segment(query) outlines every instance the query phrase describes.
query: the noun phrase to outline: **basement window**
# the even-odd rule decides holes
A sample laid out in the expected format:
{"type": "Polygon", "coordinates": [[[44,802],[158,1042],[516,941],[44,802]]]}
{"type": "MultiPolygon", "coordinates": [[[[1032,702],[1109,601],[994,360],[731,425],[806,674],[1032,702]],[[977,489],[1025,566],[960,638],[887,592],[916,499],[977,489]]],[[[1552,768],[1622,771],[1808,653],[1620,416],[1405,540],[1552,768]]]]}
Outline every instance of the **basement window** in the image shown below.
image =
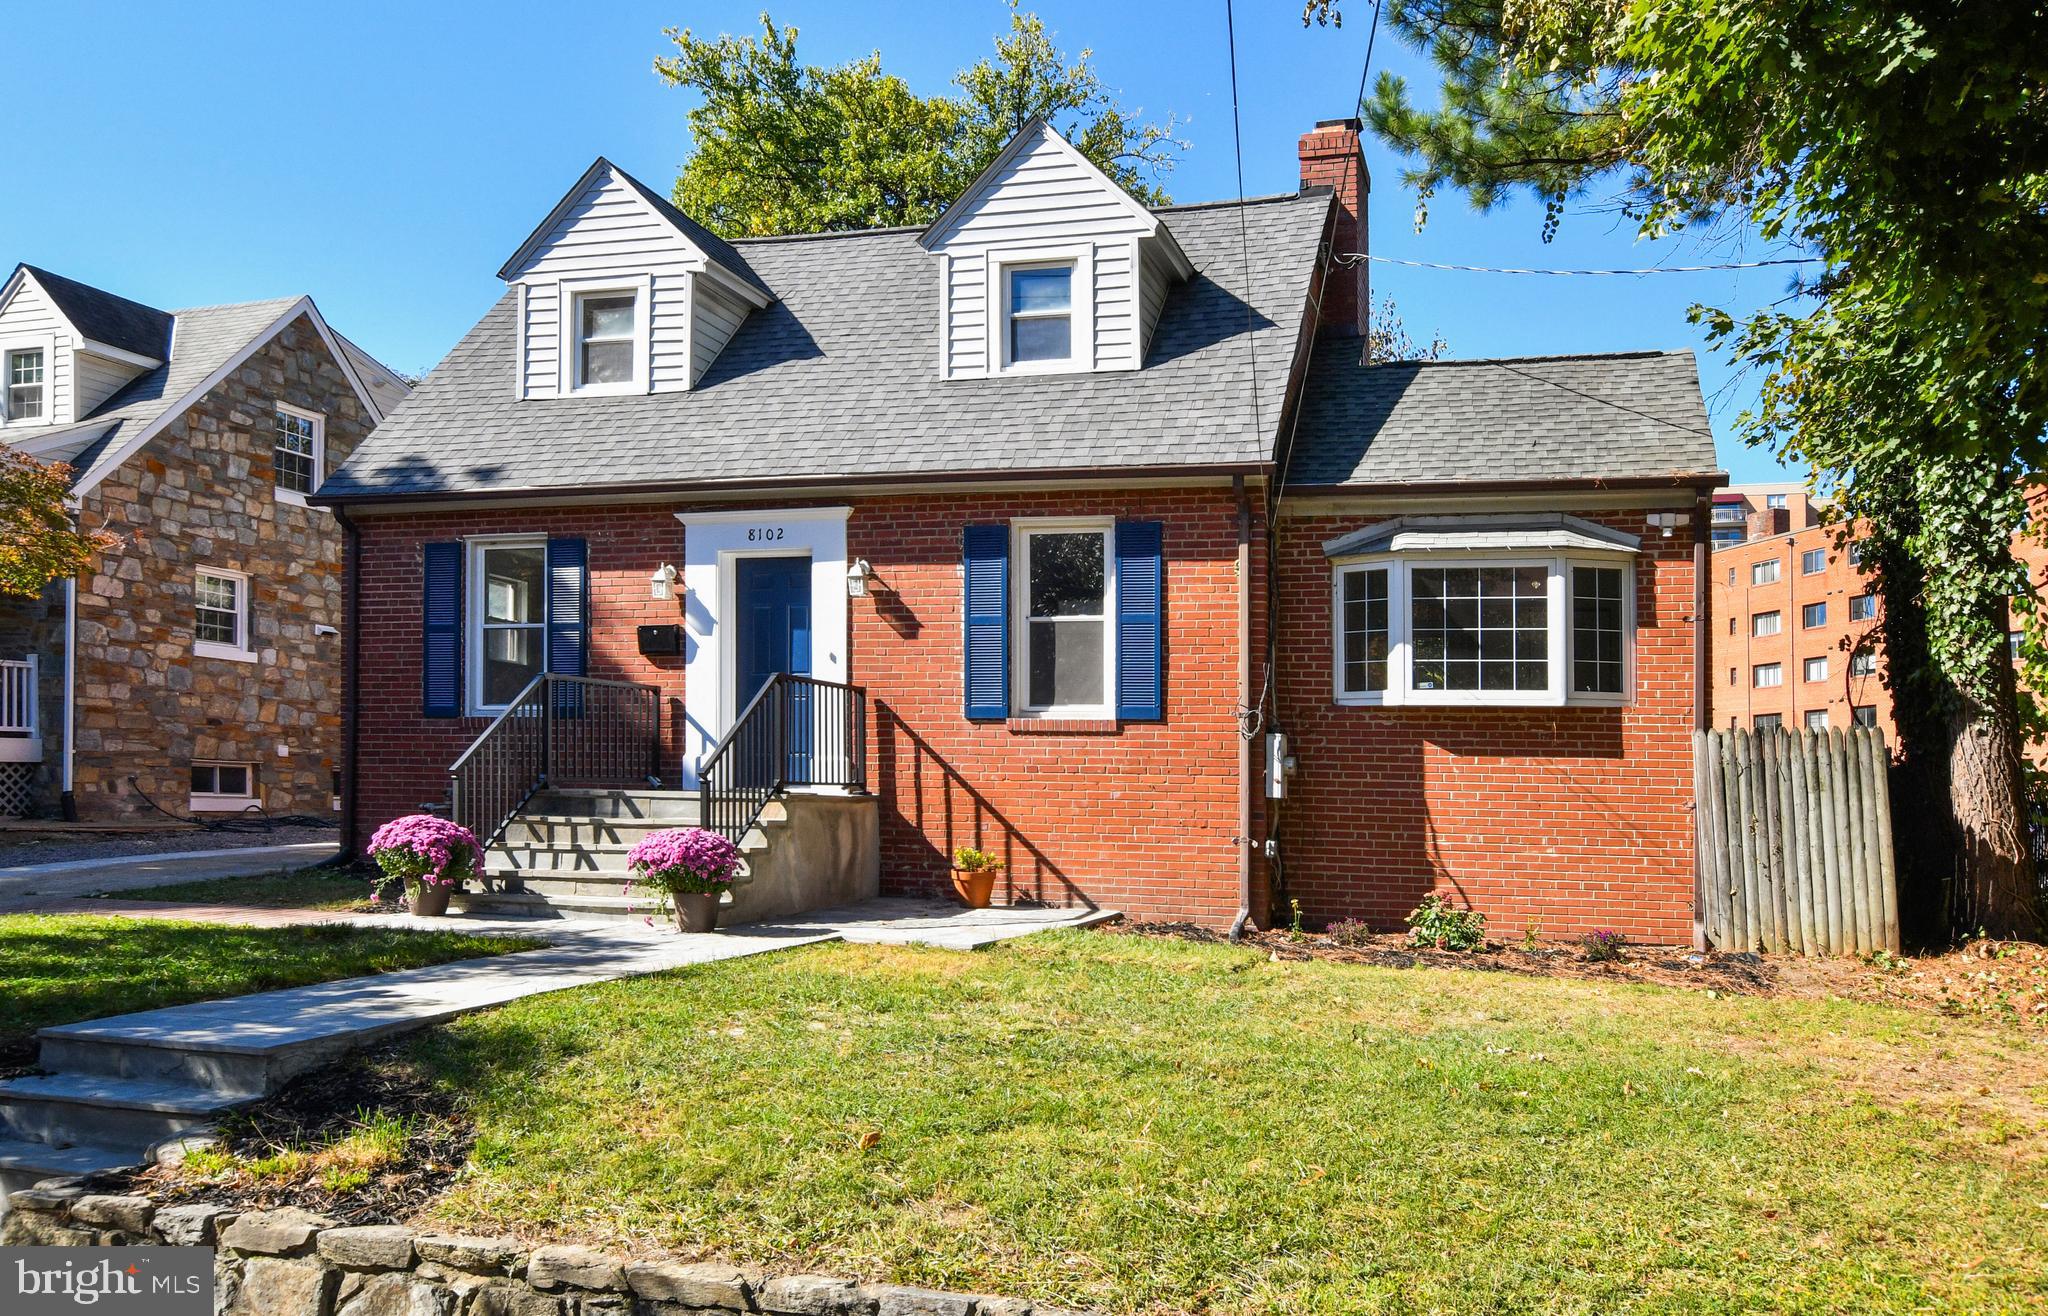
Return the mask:
{"type": "Polygon", "coordinates": [[[253,765],[248,763],[194,762],[190,770],[191,783],[190,808],[194,811],[240,811],[252,808],[255,802],[253,765]]]}

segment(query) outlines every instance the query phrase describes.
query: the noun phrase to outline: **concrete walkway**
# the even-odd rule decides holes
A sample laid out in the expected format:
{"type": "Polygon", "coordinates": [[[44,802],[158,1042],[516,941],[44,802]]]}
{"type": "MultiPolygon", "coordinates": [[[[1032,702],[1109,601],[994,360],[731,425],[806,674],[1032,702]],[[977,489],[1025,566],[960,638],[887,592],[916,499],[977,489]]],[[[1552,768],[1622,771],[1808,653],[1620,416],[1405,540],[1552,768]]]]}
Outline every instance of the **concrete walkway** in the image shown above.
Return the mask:
{"type": "Polygon", "coordinates": [[[0,867],[0,913],[21,912],[53,901],[110,891],[138,889],[189,880],[253,875],[313,866],[336,857],[338,843],[318,842],[300,844],[216,849],[116,858],[103,858],[0,867]]]}

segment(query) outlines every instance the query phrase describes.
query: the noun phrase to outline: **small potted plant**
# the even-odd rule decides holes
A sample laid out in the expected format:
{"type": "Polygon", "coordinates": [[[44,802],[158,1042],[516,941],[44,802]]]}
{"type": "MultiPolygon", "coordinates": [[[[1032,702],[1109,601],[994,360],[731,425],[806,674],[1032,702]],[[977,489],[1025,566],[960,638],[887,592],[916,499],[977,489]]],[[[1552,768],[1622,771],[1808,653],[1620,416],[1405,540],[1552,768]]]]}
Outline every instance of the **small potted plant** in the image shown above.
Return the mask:
{"type": "Polygon", "coordinates": [[[970,908],[986,908],[990,903],[996,875],[1005,867],[1004,863],[991,852],[963,845],[955,849],[950,876],[955,893],[970,908]]]}
{"type": "Polygon", "coordinates": [[[369,853],[386,877],[402,882],[410,914],[427,918],[445,914],[450,896],[477,870],[482,858],[473,832],[448,819],[424,813],[398,818],[379,827],[370,840],[369,853]]]}
{"type": "Polygon", "coordinates": [[[738,872],[740,857],[737,847],[722,834],[697,827],[654,831],[638,842],[628,854],[628,865],[642,885],[669,898],[682,931],[705,934],[715,930],[719,898],[729,889],[738,872]]]}

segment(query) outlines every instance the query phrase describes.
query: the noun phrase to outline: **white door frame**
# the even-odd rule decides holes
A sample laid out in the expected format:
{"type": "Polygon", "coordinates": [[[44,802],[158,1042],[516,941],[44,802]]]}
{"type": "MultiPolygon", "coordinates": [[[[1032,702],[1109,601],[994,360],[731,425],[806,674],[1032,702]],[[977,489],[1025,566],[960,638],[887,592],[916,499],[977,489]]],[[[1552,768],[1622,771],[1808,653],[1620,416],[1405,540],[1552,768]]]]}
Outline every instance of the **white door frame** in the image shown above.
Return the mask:
{"type": "Polygon", "coordinates": [[[850,506],[784,509],[769,508],[675,513],[684,528],[685,732],[683,784],[688,790],[698,787],[698,764],[729,727],[738,710],[734,706],[736,669],[734,612],[737,560],[747,557],[809,556],[811,563],[812,676],[841,683],[848,680],[848,634],[846,525],[850,506]]]}

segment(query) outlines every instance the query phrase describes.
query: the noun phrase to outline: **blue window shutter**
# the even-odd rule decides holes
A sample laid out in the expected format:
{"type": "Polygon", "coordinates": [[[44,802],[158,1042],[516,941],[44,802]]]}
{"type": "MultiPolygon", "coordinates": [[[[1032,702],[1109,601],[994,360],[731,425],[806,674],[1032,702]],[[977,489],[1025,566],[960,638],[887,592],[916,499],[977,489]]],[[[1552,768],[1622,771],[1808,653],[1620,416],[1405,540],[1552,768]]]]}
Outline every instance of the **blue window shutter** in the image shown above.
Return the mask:
{"type": "Polygon", "coordinates": [[[1151,521],[1119,521],[1115,533],[1117,615],[1116,624],[1117,717],[1121,720],[1161,720],[1163,716],[1163,524],[1151,521]]]}
{"type": "Polygon", "coordinates": [[[422,715],[433,718],[451,718],[463,715],[462,651],[464,546],[459,541],[429,542],[423,546],[422,715]]]}
{"type": "Polygon", "coordinates": [[[1006,719],[1009,713],[1009,647],[1008,643],[1009,529],[1005,524],[964,526],[963,537],[965,646],[964,663],[966,716],[970,719],[1006,719]]]}
{"type": "MultiPolygon", "coordinates": [[[[545,669],[553,675],[587,676],[589,590],[586,541],[581,538],[550,538],[546,545],[547,594],[545,607],[546,639],[545,669]]],[[[572,717],[581,713],[581,686],[558,688],[556,714],[572,717]]]]}

